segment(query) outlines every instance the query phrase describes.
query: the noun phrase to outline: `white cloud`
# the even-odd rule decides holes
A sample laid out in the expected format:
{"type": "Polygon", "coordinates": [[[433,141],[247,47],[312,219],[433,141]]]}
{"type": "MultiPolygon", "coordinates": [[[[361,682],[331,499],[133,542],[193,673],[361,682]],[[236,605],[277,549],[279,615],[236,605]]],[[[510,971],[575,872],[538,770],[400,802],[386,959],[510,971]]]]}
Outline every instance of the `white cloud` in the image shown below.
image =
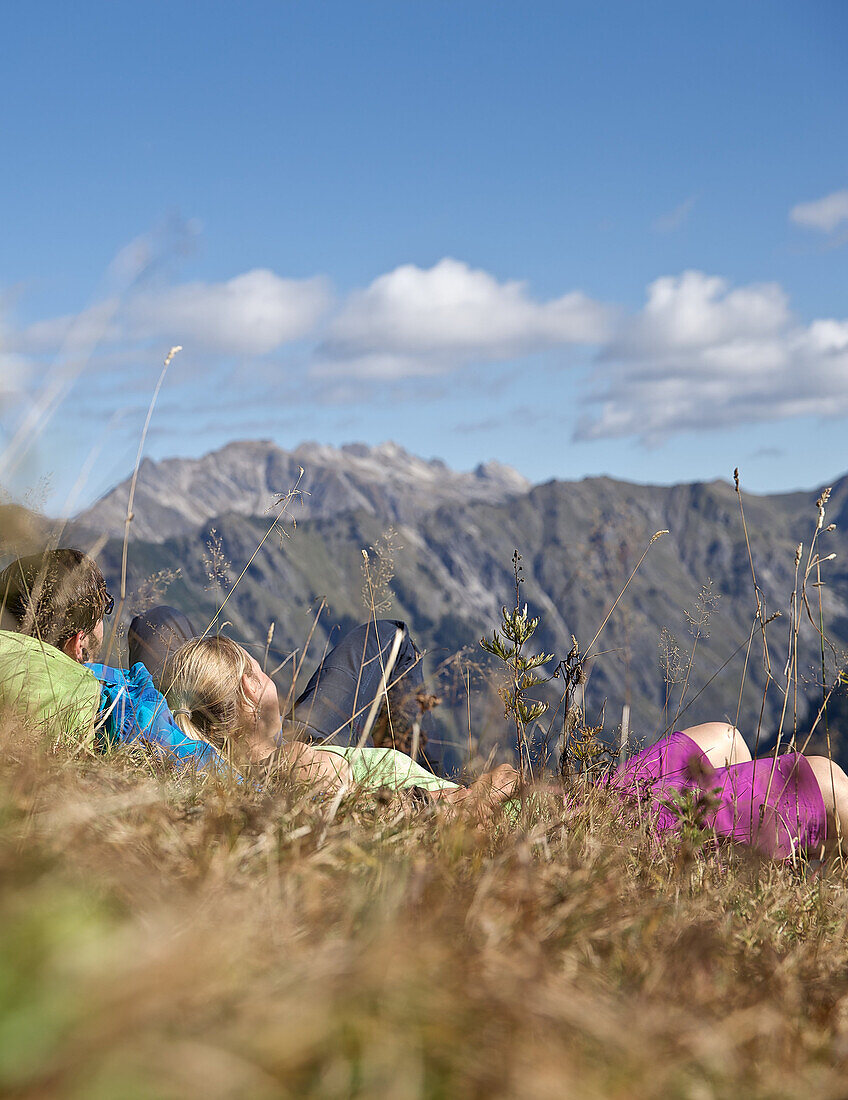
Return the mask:
{"type": "Polygon", "coordinates": [[[301,280],[285,279],[266,269],[255,269],[223,282],[211,283],[199,282],[139,290],[121,299],[107,299],[77,314],[41,321],[24,330],[17,339],[17,346],[34,354],[46,354],[71,346],[124,346],[156,340],[167,346],[179,343],[194,351],[251,356],[265,355],[289,342],[309,336],[332,302],[328,280],[320,277],[301,280]]]}
{"type": "Polygon", "coordinates": [[[671,210],[657,217],[653,223],[654,230],[661,233],[671,233],[680,228],[688,219],[697,201],[697,195],[691,195],[671,210]]]}
{"type": "Polygon", "coordinates": [[[848,188],[827,195],[819,199],[798,204],[791,209],[790,214],[791,220],[797,224],[806,227],[829,233],[838,227],[842,222],[848,222],[848,188]]]}
{"type": "Polygon", "coordinates": [[[318,347],[274,354],[292,342],[315,337],[332,298],[326,279],[292,280],[258,269],[223,282],[144,287],[128,295],[108,298],[76,315],[45,320],[16,334],[0,328],[0,394],[32,387],[42,356],[64,350],[60,362],[83,361],[94,346],[101,380],[112,379],[121,399],[147,391],[151,369],[162,360],[150,354],[150,344],[186,346],[178,374],[183,393],[194,393],[213,376],[232,394],[265,375],[257,402],[284,404],[279,386],[292,378],[314,404],[361,403],[368,381],[396,384],[382,391],[409,395],[413,380],[572,345],[595,345],[594,386],[585,401],[586,412],[575,433],[578,439],[635,437],[652,444],[673,433],[802,416],[848,416],[848,320],[822,319],[804,325],[793,315],[781,286],[771,283],[734,287],[721,278],[695,271],[659,278],[649,285],[644,307],[629,318],[577,291],[543,302],[532,297],[523,282],[504,281],[450,258],[428,269],[404,264],[347,297],[325,328],[326,337],[318,347]],[[237,380],[228,357],[238,357],[245,378],[237,380]]]}
{"type": "Polygon", "coordinates": [[[596,389],[589,401],[600,406],[599,414],[583,419],[575,436],[580,439],[637,436],[647,443],[655,443],[677,431],[709,429],[805,415],[823,417],[848,416],[848,321],[818,320],[805,327],[792,318],[783,291],[773,283],[730,289],[726,281],[691,270],[678,277],[663,277],[650,285],[644,311],[627,322],[600,355],[596,367],[596,389]]]}
{"type": "Polygon", "coordinates": [[[785,293],[776,283],[760,284],[729,290],[726,280],[696,271],[686,271],[681,276],[662,276],[649,285],[647,301],[643,311],[632,320],[625,322],[606,351],[606,356],[624,353],[691,349],[727,342],[740,337],[763,336],[780,331],[790,319],[785,293]]]}
{"type": "Polygon", "coordinates": [[[115,298],[108,298],[75,314],[64,315],[33,323],[15,336],[14,343],[18,349],[32,355],[49,355],[64,351],[78,351],[82,349],[92,349],[105,340],[114,340],[117,334],[113,326],[120,301],[115,298]]]}
{"type": "Polygon", "coordinates": [[[0,408],[2,408],[5,401],[11,397],[20,393],[24,388],[29,371],[29,364],[25,358],[14,353],[4,351],[0,346],[0,408]]]}
{"type": "Polygon", "coordinates": [[[10,400],[22,392],[25,388],[31,372],[31,367],[26,358],[13,349],[11,331],[5,319],[5,302],[0,294],[0,411],[6,406],[10,400]]]}
{"type": "Polygon", "coordinates": [[[129,302],[127,313],[130,329],[136,337],[164,336],[168,340],[226,354],[263,355],[287,343],[308,336],[330,304],[329,283],[321,277],[302,280],[285,279],[266,269],[256,269],[221,283],[191,283],[136,295],[129,302]]]}
{"type": "Polygon", "coordinates": [[[499,360],[565,345],[600,342],[608,333],[610,310],[577,291],[543,303],[530,299],[524,282],[498,282],[491,274],[447,257],[428,270],[407,264],[379,277],[365,289],[353,293],[333,321],[326,341],[319,351],[315,369],[317,373],[343,373],[366,377],[403,377],[418,374],[437,373],[470,361],[499,360]]]}

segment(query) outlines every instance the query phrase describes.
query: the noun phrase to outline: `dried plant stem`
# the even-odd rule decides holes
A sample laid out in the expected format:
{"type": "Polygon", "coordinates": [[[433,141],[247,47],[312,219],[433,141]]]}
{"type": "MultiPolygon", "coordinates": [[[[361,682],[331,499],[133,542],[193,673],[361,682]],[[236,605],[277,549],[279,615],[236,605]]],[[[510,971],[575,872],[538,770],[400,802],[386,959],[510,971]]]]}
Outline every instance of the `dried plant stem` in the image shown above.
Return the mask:
{"type": "MultiPolygon", "coordinates": [[[[783,701],[775,745],[772,755],[772,762],[766,794],[766,800],[770,797],[772,784],[776,773],[777,761],[780,751],[792,681],[794,680],[797,686],[797,640],[799,627],[797,610],[798,606],[797,598],[799,569],[803,546],[799,543],[795,556],[795,570],[793,588],[790,600],[790,624],[787,659],[784,669],[785,688],[783,692],[783,701]]],[[[757,745],[759,741],[759,728],[757,734],[757,745]]],[[[753,790],[752,792],[752,814],[753,812],[753,790]]],[[[765,701],[765,691],[764,693],[763,706],[765,701]]],[[[768,688],[768,679],[765,688],[768,688]]]]}
{"type": "MultiPolygon", "coordinates": [[[[713,682],[749,644],[749,641],[742,641],[730,655],[715,671],[704,683],[681,711],[678,718],[683,716],[694,704],[703,693],[713,682]]],[[[780,612],[774,612],[765,622],[767,626],[773,621],[780,616],[780,612]]],[[[661,737],[670,732],[670,727],[666,725],[662,732],[661,737]]],[[[756,618],[754,628],[756,630],[756,618]]]]}
{"type": "Polygon", "coordinates": [[[287,714],[290,710],[296,698],[296,688],[297,680],[319,620],[326,605],[326,600],[322,598],[317,611],[314,616],[304,645],[301,651],[299,659],[295,662],[292,677],[292,682],[283,705],[282,713],[287,714]]]}
{"type": "Polygon", "coordinates": [[[700,634],[696,634],[694,640],[688,661],[685,675],[679,698],[674,720],[672,724],[676,726],[680,716],[689,681],[693,667],[698,645],[700,634]]]}
{"type": "Polygon", "coordinates": [[[270,624],[266,637],[266,643],[263,658],[262,666],[263,672],[267,670],[267,665],[270,648],[272,642],[275,629],[275,621],[272,620],[270,624]]]}
{"type": "Polygon", "coordinates": [[[403,630],[397,627],[388,658],[381,672],[380,686],[372,702],[365,722],[357,744],[357,748],[362,748],[365,744],[375,721],[379,707],[385,698],[387,703],[387,688],[388,680],[392,673],[398,656],[403,637],[403,630]]]}
{"type": "Polygon", "coordinates": [[[656,532],[651,538],[635,567],[631,572],[626,582],[615,601],[606,614],[595,635],[586,650],[583,658],[584,662],[588,659],[592,648],[612,615],[630,584],[633,578],[639,569],[653,543],[669,531],[661,530],[656,532]]]}
{"type": "Polygon", "coordinates": [[[806,750],[815,732],[820,721],[825,708],[840,681],[838,676],[833,685],[827,691],[821,707],[820,707],[803,743],[798,751],[803,754],[806,750]]]}
{"type": "Polygon", "coordinates": [[[128,547],[130,526],[134,517],[133,512],[134,496],[144,447],[158,396],[173,358],[182,348],[181,344],[170,348],[163,362],[163,367],[153,392],[141,434],[129,491],[122,551],[122,558],[119,599],[106,652],[107,656],[111,653],[117,636],[117,632],[126,598],[126,585],[128,554],[128,547]]]}
{"type": "Polygon", "coordinates": [[[746,521],[740,484],[739,471],[737,467],[734,471],[734,483],[737,496],[747,552],[757,606],[757,617],[760,623],[763,646],[763,656],[766,673],[766,680],[765,691],[772,678],[769,650],[765,628],[762,593],[757,580],[748,530],[746,521]]]}
{"type": "Polygon", "coordinates": [[[472,755],[472,726],[471,707],[470,684],[470,670],[467,666],[465,675],[466,703],[467,738],[468,744],[468,759],[470,763],[472,755]]]}
{"type": "Polygon", "coordinates": [[[737,702],[736,712],[734,722],[734,726],[738,728],[740,714],[745,683],[747,676],[747,672],[754,635],[756,631],[757,621],[758,620],[754,619],[748,641],[746,650],[737,702]]]}
{"type": "Polygon", "coordinates": [[[282,511],[276,516],[236,580],[227,593],[218,610],[203,632],[201,636],[205,638],[220,618],[224,608],[269,537],[286,514],[289,503],[300,494],[299,485],[305,470],[301,467],[296,485],[276,502],[277,506],[282,505],[282,511]]]}
{"type": "Polygon", "coordinates": [[[220,607],[200,637],[206,637],[220,618],[225,607],[236,588],[247,572],[268,538],[276,528],[282,517],[282,514],[275,518],[251,556],[222,602],[220,607]]]}
{"type": "MultiPolygon", "coordinates": [[[[817,551],[818,537],[824,525],[825,508],[831,493],[831,488],[825,488],[817,501],[818,518],[811,541],[806,564],[800,588],[800,600],[810,621],[819,634],[821,651],[822,689],[824,693],[826,688],[823,615],[821,596],[821,586],[820,565],[822,560],[830,560],[834,555],[822,559],[817,551]],[[814,620],[807,595],[807,582],[814,566],[816,570],[819,601],[819,624],[814,620]]],[[[802,551],[802,544],[798,545],[795,560],[795,582],[792,595],[792,620],[790,636],[790,650],[786,667],[786,677],[794,682],[793,703],[794,717],[792,742],[794,747],[797,727],[798,640],[800,627],[798,574],[802,551]]],[[[832,792],[835,800],[835,783],[832,768],[832,754],[827,719],[827,703],[838,680],[838,676],[834,686],[824,695],[821,706],[802,747],[801,752],[805,750],[820,719],[824,715],[829,759],[831,764],[831,776],[832,792]]],[[[766,798],[770,796],[771,788],[775,773],[787,703],[785,697],[773,758],[766,798]]]]}
{"type": "Polygon", "coordinates": [[[171,363],[176,354],[182,350],[182,346],[178,345],[171,348],[164,361],[163,367],[153,393],[146,417],[141,435],[129,491],[122,555],[122,560],[120,590],[120,599],[122,604],[126,595],[126,582],[128,547],[130,525],[134,517],[133,512],[134,498],[141,460],[146,439],[158,396],[171,363]]]}
{"type": "MultiPolygon", "coordinates": [[[[822,700],[821,709],[824,719],[827,753],[833,802],[836,806],[835,778],[833,768],[833,755],[830,730],[827,713],[826,674],[825,641],[823,613],[822,585],[820,567],[818,557],[815,563],[818,604],[821,672],[822,686],[822,700]]],[[[835,818],[838,847],[842,852],[842,832],[840,815],[836,813],[835,818]]]]}

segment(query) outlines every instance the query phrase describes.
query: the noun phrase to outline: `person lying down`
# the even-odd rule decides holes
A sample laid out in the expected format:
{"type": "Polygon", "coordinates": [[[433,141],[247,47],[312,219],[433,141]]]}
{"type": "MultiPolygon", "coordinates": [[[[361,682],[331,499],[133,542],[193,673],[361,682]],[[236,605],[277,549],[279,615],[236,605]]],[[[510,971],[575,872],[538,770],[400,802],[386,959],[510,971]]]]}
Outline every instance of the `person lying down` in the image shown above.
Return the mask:
{"type": "MultiPolygon", "coordinates": [[[[382,689],[381,662],[397,640],[410,675],[419,672],[416,650],[402,624],[382,621],[359,628],[326,657],[284,722],[273,683],[242,648],[222,637],[188,641],[175,652],[177,675],[164,683],[174,715],[142,662],[126,671],[95,663],[103,638],[103,622],[113,603],[96,562],[78,550],[60,549],[12,562],[0,575],[0,610],[6,614],[0,634],[0,700],[55,736],[58,730],[83,745],[94,735],[99,748],[142,743],[171,766],[232,774],[233,767],[249,773],[286,766],[319,789],[331,791],[355,782],[366,788],[421,788],[448,805],[484,810],[508,801],[517,787],[517,772],[504,764],[468,789],[438,776],[394,748],[358,747],[368,732],[362,718],[382,689]],[[369,681],[364,708],[356,691],[369,681]],[[294,739],[304,727],[315,743],[294,739]]],[[[656,830],[675,831],[680,820],[673,803],[684,794],[704,804],[704,825],[718,836],[750,845],[775,858],[793,857],[796,853],[845,850],[848,833],[848,775],[827,758],[790,753],[754,761],[736,729],[724,723],[709,723],[671,734],[635,756],[611,778],[610,785],[628,799],[646,807],[656,830]]]]}
{"type": "Polygon", "coordinates": [[[393,748],[358,747],[367,706],[354,706],[341,689],[352,674],[349,664],[367,658],[367,666],[353,682],[378,692],[380,659],[385,647],[380,627],[401,640],[410,668],[420,676],[415,651],[402,624],[378,622],[356,630],[326,658],[301,697],[297,717],[283,724],[275,684],[241,646],[223,637],[189,640],[177,653],[160,685],[167,688],[175,715],[142,662],[124,670],[96,662],[104,632],[104,618],[114,606],[96,561],[76,549],[58,549],[14,561],[0,575],[0,605],[5,615],[0,635],[0,702],[54,733],[59,726],[79,743],[94,743],[101,751],[120,746],[143,744],[171,767],[258,778],[274,769],[286,768],[317,791],[334,791],[340,787],[422,789],[449,805],[484,812],[507,800],[517,786],[517,772],[505,764],[467,788],[436,775],[393,748]],[[336,744],[311,745],[293,738],[305,729],[313,737],[336,736],[336,744]],[[356,744],[337,742],[344,731],[356,744]]]}
{"type": "Polygon", "coordinates": [[[187,641],[171,658],[166,679],[166,699],[174,721],[187,738],[207,742],[237,770],[254,776],[284,771],[295,779],[327,792],[342,788],[416,790],[426,791],[432,799],[454,807],[465,807],[483,814],[512,797],[518,780],[516,769],[504,764],[483,776],[469,788],[434,774],[397,749],[303,742],[294,738],[297,728],[286,722],[280,727],[280,708],[276,685],[247,650],[225,636],[214,636],[187,641]]]}

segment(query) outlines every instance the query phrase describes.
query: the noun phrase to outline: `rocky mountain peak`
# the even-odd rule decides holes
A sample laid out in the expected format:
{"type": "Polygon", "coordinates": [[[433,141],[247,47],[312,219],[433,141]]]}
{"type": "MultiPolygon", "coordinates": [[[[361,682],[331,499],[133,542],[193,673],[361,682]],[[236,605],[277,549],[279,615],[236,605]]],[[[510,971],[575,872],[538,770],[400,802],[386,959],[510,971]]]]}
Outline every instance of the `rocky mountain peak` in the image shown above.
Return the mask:
{"type": "MultiPolygon", "coordinates": [[[[238,440],[196,459],[145,460],[139,469],[131,537],[156,542],[191,532],[214,517],[228,513],[263,516],[296,484],[302,493],[294,511],[296,518],[324,518],[361,509],[387,523],[410,523],[434,508],[477,500],[498,502],[529,489],[531,484],[515,470],[494,461],[471,472],[454,472],[442,460],[418,458],[391,440],[374,446],[354,442],[338,447],[311,441],[288,451],[267,440],[238,440]]],[[[122,536],[130,480],[125,480],[76,518],[80,523],[98,532],[122,536]]]]}

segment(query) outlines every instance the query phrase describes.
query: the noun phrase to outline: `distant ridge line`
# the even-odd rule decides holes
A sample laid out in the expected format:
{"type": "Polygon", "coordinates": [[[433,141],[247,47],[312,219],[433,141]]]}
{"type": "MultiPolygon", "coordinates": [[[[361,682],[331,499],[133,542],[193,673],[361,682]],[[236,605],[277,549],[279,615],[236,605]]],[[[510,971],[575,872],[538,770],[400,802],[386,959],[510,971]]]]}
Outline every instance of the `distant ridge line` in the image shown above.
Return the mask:
{"type": "MultiPolygon", "coordinates": [[[[439,459],[421,459],[391,440],[374,446],[351,442],[339,447],[307,441],[290,452],[267,440],[237,440],[197,458],[146,459],[141,465],[135,495],[131,539],[157,542],[193,531],[213,517],[230,512],[245,515],[263,515],[297,483],[300,494],[291,510],[295,518],[325,518],[360,509],[388,523],[414,523],[425,513],[441,506],[479,500],[497,503],[530,490],[531,482],[509,466],[493,461],[479,464],[473,471],[456,472],[439,459]]],[[[77,522],[100,533],[120,537],[123,533],[129,482],[127,478],[76,517],[77,522]]]]}

